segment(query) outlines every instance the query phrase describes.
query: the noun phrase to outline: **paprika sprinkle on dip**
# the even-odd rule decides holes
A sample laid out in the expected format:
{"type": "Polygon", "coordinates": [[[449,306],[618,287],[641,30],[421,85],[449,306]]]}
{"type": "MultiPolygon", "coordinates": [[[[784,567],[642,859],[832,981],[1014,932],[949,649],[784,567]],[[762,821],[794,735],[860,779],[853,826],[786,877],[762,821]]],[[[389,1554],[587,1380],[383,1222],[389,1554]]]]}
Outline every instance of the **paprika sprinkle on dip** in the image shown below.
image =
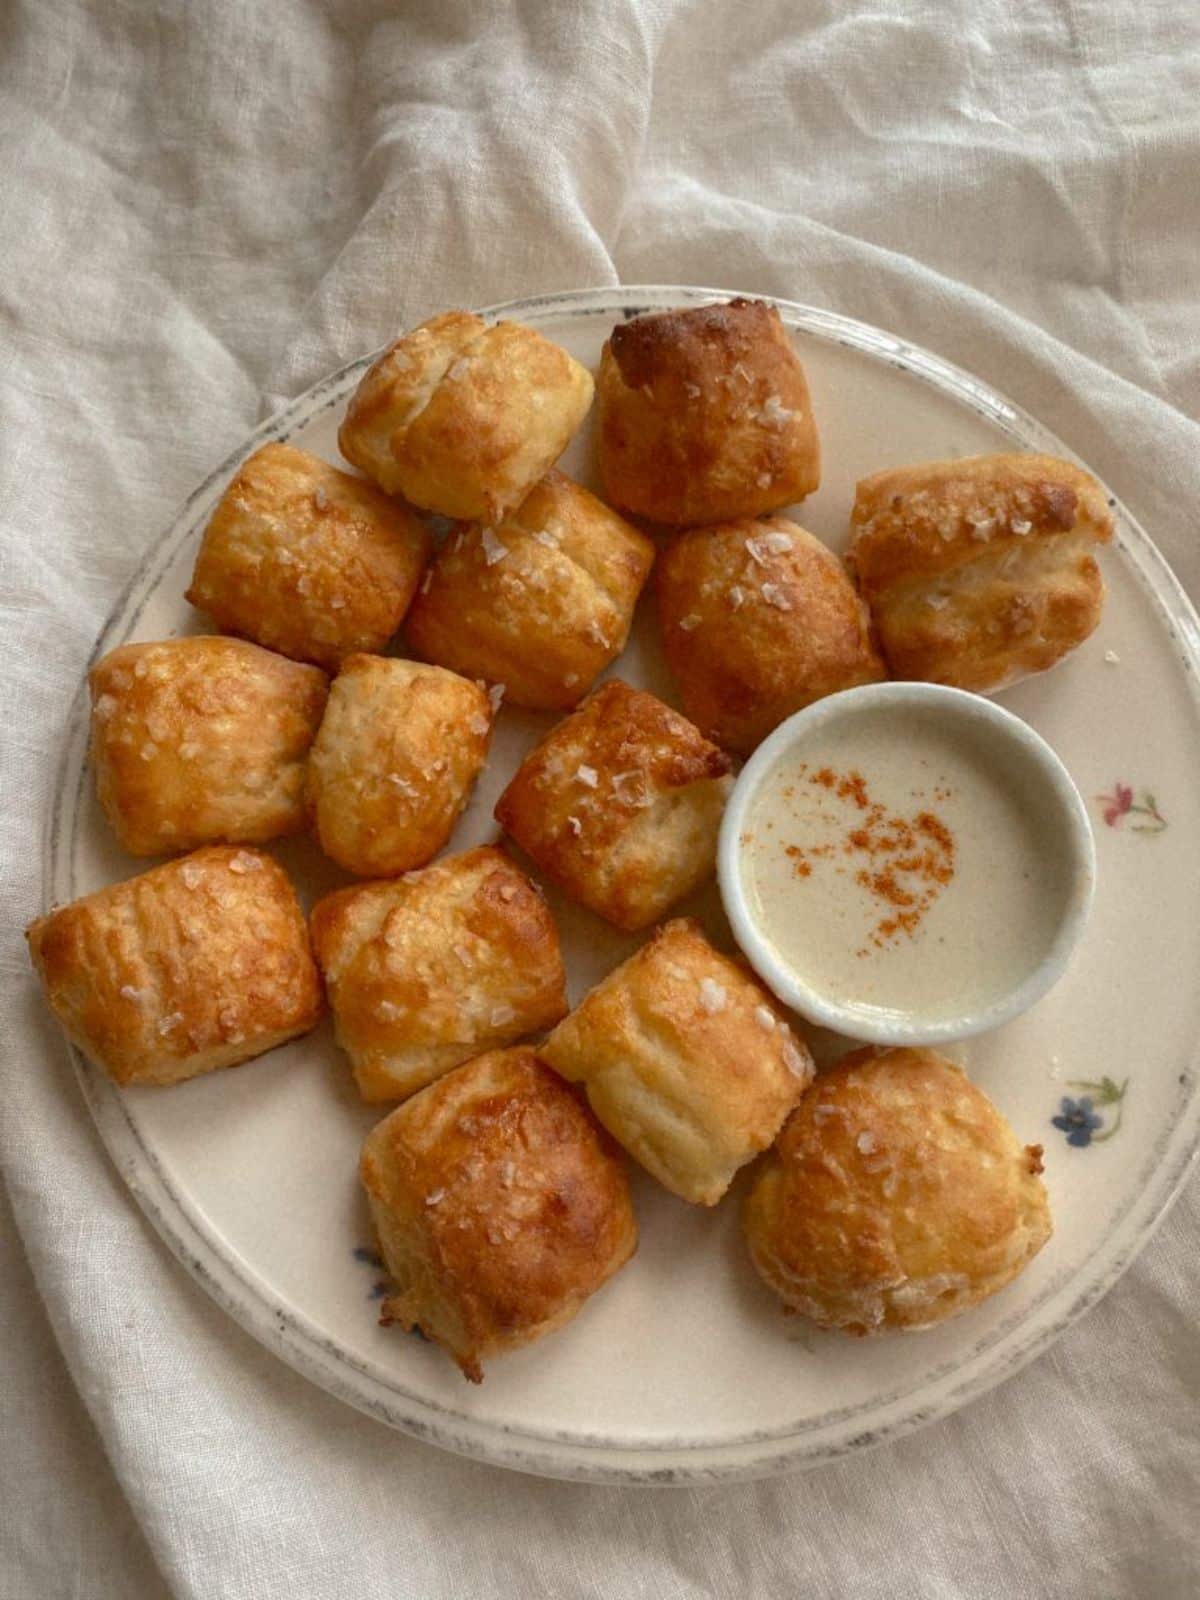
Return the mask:
{"type": "Polygon", "coordinates": [[[822,727],[782,756],[757,786],[739,837],[743,889],[756,924],[778,955],[809,987],[837,1002],[939,1018],[986,1006],[1011,990],[1055,936],[1055,864],[1043,859],[1034,821],[1022,800],[1019,781],[990,750],[942,731],[935,717],[919,728],[881,712],[822,727]]]}
{"type": "MultiPolygon", "coordinates": [[[[841,843],[839,852],[855,865],[855,882],[876,897],[882,912],[870,934],[870,944],[878,948],[894,937],[914,934],[939,893],[954,877],[955,836],[941,817],[931,810],[922,810],[913,818],[894,815],[872,798],[863,774],[856,769],[843,774],[826,767],[807,775],[808,782],[851,802],[858,812],[841,843]]],[[[838,848],[825,843],[808,849],[793,843],[784,848],[797,876],[808,878],[813,870],[809,857],[827,858],[838,848]]],[[[939,787],[934,793],[944,800],[949,797],[949,791],[939,787]]],[[[857,953],[862,957],[869,952],[865,946],[857,953]]]]}

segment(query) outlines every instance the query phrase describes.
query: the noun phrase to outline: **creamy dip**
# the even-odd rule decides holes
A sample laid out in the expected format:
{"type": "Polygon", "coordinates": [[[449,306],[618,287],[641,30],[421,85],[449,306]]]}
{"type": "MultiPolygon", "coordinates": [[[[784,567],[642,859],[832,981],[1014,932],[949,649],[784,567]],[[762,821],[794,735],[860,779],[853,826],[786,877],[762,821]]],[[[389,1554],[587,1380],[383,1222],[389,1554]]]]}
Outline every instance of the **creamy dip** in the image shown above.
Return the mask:
{"type": "Polygon", "coordinates": [[[1039,966],[1054,940],[1071,887],[1069,858],[1051,821],[1043,817],[1029,772],[1006,769],[993,744],[952,720],[880,706],[814,728],[764,775],[748,807],[739,842],[742,879],[751,916],[783,962],[818,996],[835,1004],[934,1023],[985,1010],[1008,995],[1039,966]]]}

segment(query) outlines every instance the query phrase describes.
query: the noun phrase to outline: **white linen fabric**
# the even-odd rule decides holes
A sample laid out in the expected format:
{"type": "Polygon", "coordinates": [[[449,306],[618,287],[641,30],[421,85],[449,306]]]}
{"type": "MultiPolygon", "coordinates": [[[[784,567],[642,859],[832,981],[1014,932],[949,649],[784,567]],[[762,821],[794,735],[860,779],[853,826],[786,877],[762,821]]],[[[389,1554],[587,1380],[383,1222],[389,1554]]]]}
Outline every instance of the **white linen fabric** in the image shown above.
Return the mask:
{"type": "Polygon", "coordinates": [[[65,713],[96,632],[122,584],[188,491],[270,408],[439,307],[618,281],[716,284],[814,302],[889,328],[987,377],[1100,467],[1200,595],[1200,314],[1195,267],[1200,209],[1200,14],[1193,0],[889,0],[728,5],[721,0],[437,0],[404,6],[371,0],[9,0],[0,37],[0,362],[0,779],[5,1036],[0,1067],[0,1153],[11,1206],[0,1292],[0,1595],[24,1596],[349,1597],[780,1596],[1187,1596],[1200,1589],[1196,1491],[1200,1476],[1198,1201],[1194,1186],[1124,1281],[1046,1357],[962,1414],[886,1449],[802,1476],[743,1486],[655,1492],[543,1483],[449,1457],[355,1414],[274,1361],[213,1306],[154,1237],[105,1160],[28,971],[20,928],[39,908],[40,837],[65,713]]]}

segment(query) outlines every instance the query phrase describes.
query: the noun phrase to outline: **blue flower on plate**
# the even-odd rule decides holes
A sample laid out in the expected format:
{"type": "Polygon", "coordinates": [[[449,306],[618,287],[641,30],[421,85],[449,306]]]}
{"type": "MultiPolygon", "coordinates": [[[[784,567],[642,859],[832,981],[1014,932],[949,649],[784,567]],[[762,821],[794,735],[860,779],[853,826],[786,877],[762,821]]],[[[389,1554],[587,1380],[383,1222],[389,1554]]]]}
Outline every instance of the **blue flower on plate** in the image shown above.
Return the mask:
{"type": "Polygon", "coordinates": [[[1061,1097],[1061,1114],[1052,1118],[1052,1125],[1065,1133],[1069,1145],[1080,1148],[1087,1147],[1092,1141],[1093,1135],[1104,1126],[1103,1118],[1095,1112],[1092,1097],[1082,1096],[1077,1100],[1070,1097],[1061,1097]]]}

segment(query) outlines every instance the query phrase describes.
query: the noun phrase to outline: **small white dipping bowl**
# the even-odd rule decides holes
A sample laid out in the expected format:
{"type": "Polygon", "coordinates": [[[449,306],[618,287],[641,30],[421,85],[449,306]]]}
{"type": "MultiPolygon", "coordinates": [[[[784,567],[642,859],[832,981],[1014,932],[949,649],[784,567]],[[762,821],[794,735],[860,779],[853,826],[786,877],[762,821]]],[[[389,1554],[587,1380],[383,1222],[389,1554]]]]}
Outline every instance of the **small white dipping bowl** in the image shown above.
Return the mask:
{"type": "MultiPolygon", "coordinates": [[[[756,751],[740,774],[724,815],[718,846],[718,877],[722,898],[736,941],[757,973],[780,999],[813,1022],[853,1038],[874,1043],[913,1045],[946,1042],[994,1029],[1026,1011],[1061,978],[1088,919],[1095,881],[1095,845],[1085,806],[1065,767],[1049,745],[1024,722],[989,699],[950,687],[895,682],[856,688],[825,698],[787,719],[756,751]],[[1045,875],[1049,940],[1030,952],[1028,968],[985,1004],[940,1010],[936,1016],[823,993],[785,957],[761,927],[746,887],[746,829],[761,787],[784,758],[803,759],[804,746],[857,718],[886,714],[889,728],[909,720],[915,742],[935,719],[939,740],[962,740],[964,747],[1002,764],[1022,810],[1035,829],[1042,858],[1056,867],[1045,875]]],[[[990,906],[980,903],[977,916],[986,924],[990,906]]],[[[936,961],[936,946],[926,956],[936,961]]]]}

